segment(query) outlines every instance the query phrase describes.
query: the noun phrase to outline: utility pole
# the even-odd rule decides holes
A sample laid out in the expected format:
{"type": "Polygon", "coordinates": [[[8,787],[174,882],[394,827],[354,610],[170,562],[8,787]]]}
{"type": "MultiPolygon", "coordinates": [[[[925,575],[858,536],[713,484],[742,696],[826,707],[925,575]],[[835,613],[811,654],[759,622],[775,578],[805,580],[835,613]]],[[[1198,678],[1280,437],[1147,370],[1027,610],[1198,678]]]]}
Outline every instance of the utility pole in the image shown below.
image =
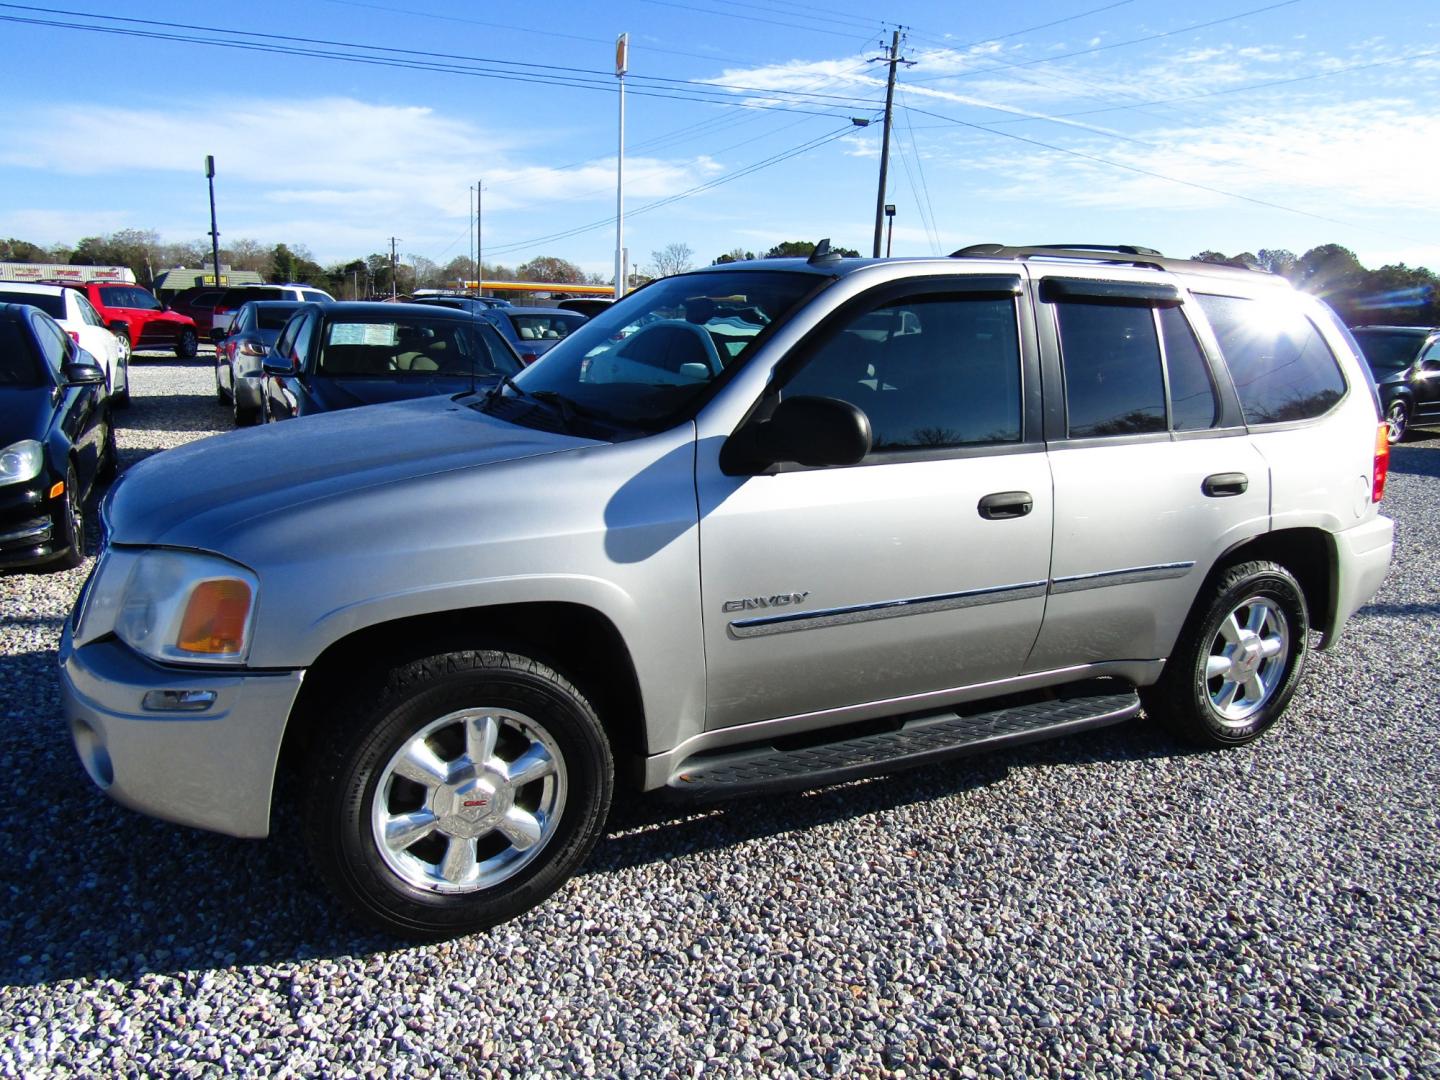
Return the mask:
{"type": "Polygon", "coordinates": [[[396,278],[397,270],[397,261],[396,250],[397,238],[393,237],[390,238],[391,250],[391,288],[390,290],[392,302],[397,299],[397,282],[396,278]]]}
{"type": "Polygon", "coordinates": [[[626,253],[624,245],[623,222],[624,201],[623,194],[624,126],[625,113],[624,104],[624,77],[628,69],[628,33],[622,33],[616,41],[615,67],[619,98],[619,112],[617,158],[617,194],[616,243],[614,299],[618,300],[625,295],[627,283],[626,253]]]}
{"type": "Polygon", "coordinates": [[[483,230],[483,181],[477,179],[476,190],[476,234],[475,238],[476,256],[476,296],[483,296],[483,250],[482,246],[483,230]]]}
{"type": "MultiPolygon", "coordinates": [[[[471,272],[469,276],[471,280],[478,280],[476,273],[476,263],[475,224],[476,220],[475,211],[475,193],[474,189],[467,188],[467,192],[469,217],[468,222],[469,227],[468,243],[471,272]]],[[[461,291],[468,292],[468,287],[461,291]]]]}
{"type": "Polygon", "coordinates": [[[214,187],[213,183],[215,172],[214,157],[208,154],[205,159],[205,168],[209,189],[211,220],[212,254],[214,278],[214,283],[217,288],[221,286],[218,247],[218,235],[214,187]]]}
{"type": "Polygon", "coordinates": [[[900,58],[899,51],[901,33],[898,27],[892,34],[892,41],[888,56],[870,59],[888,63],[889,69],[885,107],[878,190],[875,217],[872,257],[880,258],[881,249],[888,168],[889,151],[893,112],[893,101],[898,65],[902,63],[912,67],[914,62],[900,58]]]}

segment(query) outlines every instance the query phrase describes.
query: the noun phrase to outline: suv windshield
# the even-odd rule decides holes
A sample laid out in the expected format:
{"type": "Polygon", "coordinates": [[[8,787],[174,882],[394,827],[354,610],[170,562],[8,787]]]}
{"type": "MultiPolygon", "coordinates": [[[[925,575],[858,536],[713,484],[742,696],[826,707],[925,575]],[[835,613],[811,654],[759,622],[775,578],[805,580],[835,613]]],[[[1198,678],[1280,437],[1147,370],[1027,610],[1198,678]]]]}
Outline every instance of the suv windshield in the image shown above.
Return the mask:
{"type": "Polygon", "coordinates": [[[786,316],[803,299],[828,280],[812,274],[783,271],[738,271],[690,274],[661,280],[640,290],[574,330],[515,380],[525,395],[556,394],[590,415],[650,432],[673,425],[726,369],[741,362],[765,328],[786,316]]]}
{"type": "Polygon", "coordinates": [[[453,319],[376,319],[341,317],[327,326],[315,373],[339,378],[372,377],[496,376],[516,374],[521,367],[509,348],[492,326],[453,319]]]}
{"type": "Polygon", "coordinates": [[[1402,370],[1414,361],[1429,334],[1423,330],[1373,330],[1361,328],[1352,332],[1372,370],[1377,374],[1387,374],[1402,370]]]}

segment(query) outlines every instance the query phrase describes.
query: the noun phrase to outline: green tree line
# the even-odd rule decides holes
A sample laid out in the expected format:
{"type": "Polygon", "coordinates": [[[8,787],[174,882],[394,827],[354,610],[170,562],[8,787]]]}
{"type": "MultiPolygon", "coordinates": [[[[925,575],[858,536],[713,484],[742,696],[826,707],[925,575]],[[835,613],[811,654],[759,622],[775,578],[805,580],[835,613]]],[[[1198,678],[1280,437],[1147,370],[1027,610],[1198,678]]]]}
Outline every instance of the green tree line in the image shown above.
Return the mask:
{"type": "Polygon", "coordinates": [[[1283,276],[1299,287],[1326,300],[1349,326],[1379,324],[1440,326],[1440,279],[1430,269],[1398,263],[1367,270],[1352,251],[1338,244],[1324,244],[1297,255],[1285,249],[1267,249],[1230,255],[1208,250],[1194,256],[1196,260],[1264,270],[1283,276]]]}

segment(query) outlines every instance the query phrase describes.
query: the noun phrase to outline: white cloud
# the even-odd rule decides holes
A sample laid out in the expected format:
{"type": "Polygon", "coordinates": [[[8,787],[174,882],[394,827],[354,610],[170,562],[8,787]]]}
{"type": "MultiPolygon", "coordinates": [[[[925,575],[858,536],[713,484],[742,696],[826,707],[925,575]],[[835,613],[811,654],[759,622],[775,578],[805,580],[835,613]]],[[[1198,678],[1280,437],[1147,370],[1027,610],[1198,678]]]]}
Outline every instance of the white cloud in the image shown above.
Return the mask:
{"type": "MultiPolygon", "coordinates": [[[[592,200],[608,207],[616,186],[614,156],[564,168],[566,133],[560,130],[547,140],[491,130],[422,107],[376,104],[345,97],[304,100],[257,98],[195,103],[177,110],[95,105],[61,105],[0,118],[0,166],[38,170],[75,178],[76,185],[114,175],[154,176],[157,188],[173,181],[158,174],[201,175],[201,156],[191,132],[217,132],[217,184],[227,235],[273,237],[323,236],[325,251],[341,251],[352,236],[374,247],[376,230],[399,232],[416,252],[450,243],[469,218],[467,189],[483,177],[486,217],[499,223],[507,211],[592,200]],[[289,217],[294,211],[316,220],[307,222],[289,217]]],[[[626,158],[626,196],[639,200],[668,196],[696,184],[725,168],[705,155],[673,160],[651,157],[626,158]]],[[[36,211],[7,215],[18,235],[80,235],[136,223],[122,212],[71,215],[84,230],[57,219],[46,223],[36,211]]]]}

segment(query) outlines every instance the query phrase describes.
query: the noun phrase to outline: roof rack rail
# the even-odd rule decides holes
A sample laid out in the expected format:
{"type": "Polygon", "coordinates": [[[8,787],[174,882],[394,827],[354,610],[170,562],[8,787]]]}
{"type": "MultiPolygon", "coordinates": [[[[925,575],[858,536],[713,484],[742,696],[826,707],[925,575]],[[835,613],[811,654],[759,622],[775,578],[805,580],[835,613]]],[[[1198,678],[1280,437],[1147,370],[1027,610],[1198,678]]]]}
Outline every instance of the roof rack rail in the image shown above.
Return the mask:
{"type": "Polygon", "coordinates": [[[1164,257],[1158,250],[1136,245],[1094,245],[1086,244],[1010,246],[994,243],[982,243],[968,246],[952,252],[950,258],[999,258],[1023,260],[1033,258],[1070,259],[1116,265],[1125,265],[1162,270],[1170,270],[1226,276],[1269,273],[1263,269],[1164,257]]]}

